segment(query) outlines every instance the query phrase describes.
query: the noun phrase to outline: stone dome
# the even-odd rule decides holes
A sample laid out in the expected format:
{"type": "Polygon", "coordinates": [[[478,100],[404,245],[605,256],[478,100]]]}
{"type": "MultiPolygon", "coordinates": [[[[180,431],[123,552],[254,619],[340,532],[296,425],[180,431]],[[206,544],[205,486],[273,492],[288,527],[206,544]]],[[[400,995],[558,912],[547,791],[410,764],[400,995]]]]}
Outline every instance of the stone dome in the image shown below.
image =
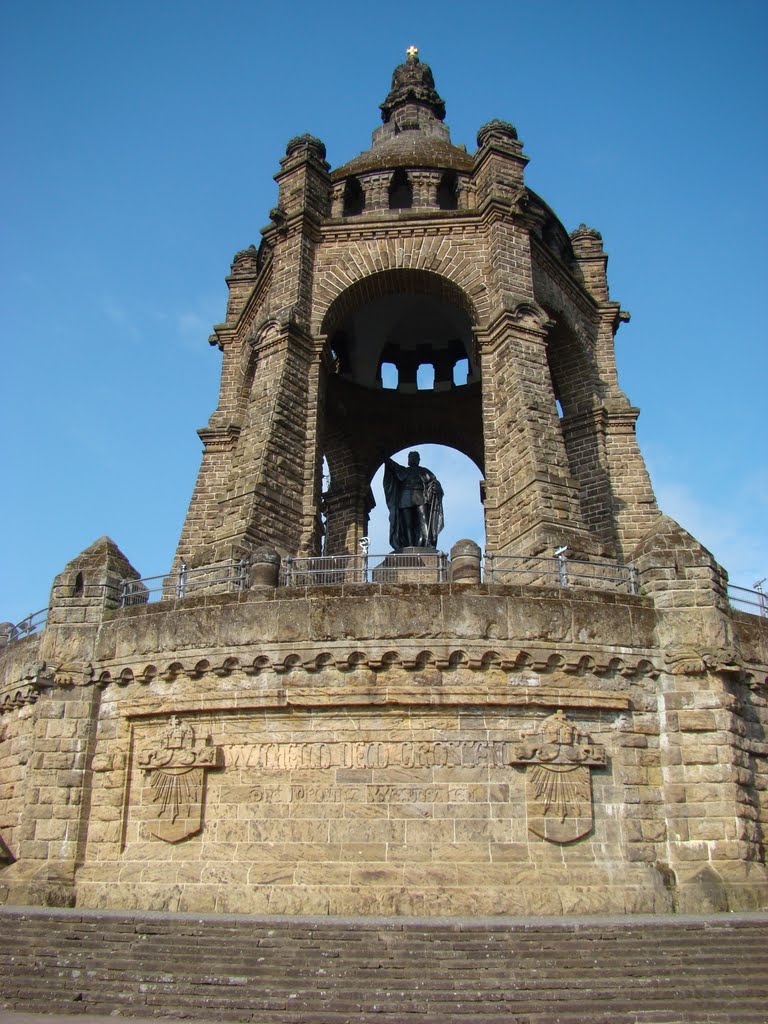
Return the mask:
{"type": "Polygon", "coordinates": [[[420,61],[415,47],[409,47],[406,62],[398,66],[393,73],[391,89],[381,107],[383,124],[373,132],[372,147],[335,170],[332,174],[332,180],[379,170],[394,170],[400,168],[427,168],[470,173],[474,163],[465,148],[451,144],[449,128],[443,122],[446,105],[437,92],[430,67],[420,61]]]}

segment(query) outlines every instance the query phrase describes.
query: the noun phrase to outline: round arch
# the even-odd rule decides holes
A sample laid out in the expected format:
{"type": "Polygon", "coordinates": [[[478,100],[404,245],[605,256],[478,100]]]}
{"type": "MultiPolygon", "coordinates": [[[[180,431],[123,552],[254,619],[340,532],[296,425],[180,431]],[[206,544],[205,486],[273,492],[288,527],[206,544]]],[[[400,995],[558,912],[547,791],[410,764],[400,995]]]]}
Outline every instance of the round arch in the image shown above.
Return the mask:
{"type": "Polygon", "coordinates": [[[473,328],[479,323],[476,306],[462,288],[447,277],[432,271],[412,268],[400,268],[379,271],[368,275],[350,285],[334,298],[322,316],[320,333],[328,338],[356,308],[385,296],[403,294],[422,295],[444,300],[464,312],[473,328]]]}
{"type": "Polygon", "coordinates": [[[475,307],[463,290],[437,273],[410,269],[374,273],[345,289],[329,307],[322,323],[326,347],[321,392],[318,459],[327,459],[331,486],[324,492],[322,505],[326,515],[326,545],[331,554],[354,549],[365,531],[373,501],[370,484],[385,457],[418,444],[435,444],[453,448],[470,459],[482,474],[484,462],[481,386],[475,359],[473,329],[477,319],[475,307]],[[392,367],[397,377],[396,386],[385,386],[383,368],[392,367]],[[468,373],[464,384],[457,371],[466,359],[468,373]],[[420,371],[426,367],[434,371],[427,385],[420,371]]]}

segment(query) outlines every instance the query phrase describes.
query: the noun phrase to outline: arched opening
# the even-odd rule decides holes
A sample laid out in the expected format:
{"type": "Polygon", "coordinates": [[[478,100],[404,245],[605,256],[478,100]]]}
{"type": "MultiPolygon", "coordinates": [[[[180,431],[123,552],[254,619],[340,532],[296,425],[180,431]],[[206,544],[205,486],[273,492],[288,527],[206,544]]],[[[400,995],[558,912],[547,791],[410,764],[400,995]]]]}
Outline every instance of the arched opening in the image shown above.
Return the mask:
{"type": "Polygon", "coordinates": [[[72,595],[75,596],[82,596],[84,592],[84,575],[80,570],[76,575],[73,586],[72,595]]]}
{"type": "Polygon", "coordinates": [[[380,368],[380,379],[382,388],[389,390],[397,390],[399,382],[399,375],[397,365],[391,362],[382,362],[380,368]]]}
{"type": "Polygon", "coordinates": [[[353,216],[361,214],[364,210],[365,206],[365,193],[359,181],[356,177],[352,176],[346,180],[343,195],[343,216],[353,216]]]}
{"type": "Polygon", "coordinates": [[[451,170],[447,170],[443,174],[437,189],[437,201],[438,207],[442,210],[456,210],[458,207],[458,178],[456,172],[451,170]]]}
{"type": "Polygon", "coordinates": [[[469,371],[469,359],[463,358],[456,361],[453,368],[453,384],[456,386],[463,386],[468,383],[469,371]]]}
{"type": "Polygon", "coordinates": [[[421,363],[417,369],[417,390],[421,391],[426,390],[433,390],[435,386],[435,366],[429,363],[421,363]]]}
{"type": "Polygon", "coordinates": [[[454,369],[459,362],[467,366],[464,379],[479,380],[479,369],[473,358],[472,317],[466,299],[458,289],[437,275],[422,271],[387,271],[367,278],[340,296],[328,311],[323,327],[329,339],[330,366],[334,372],[362,386],[370,388],[393,387],[392,376],[384,383],[384,367],[389,364],[396,372],[398,389],[407,392],[418,391],[417,374],[421,365],[428,364],[433,368],[434,380],[430,386],[440,390],[454,386],[454,369]]]}
{"type": "MultiPolygon", "coordinates": [[[[437,549],[447,552],[459,539],[472,539],[483,548],[485,543],[485,527],[480,491],[482,474],[475,462],[456,449],[443,445],[418,443],[401,449],[392,456],[393,461],[404,466],[407,462],[411,450],[419,452],[421,465],[429,469],[439,480],[443,490],[444,527],[438,538],[437,549]]],[[[376,504],[369,517],[368,533],[371,554],[387,554],[390,550],[390,524],[383,486],[384,466],[380,464],[370,484],[376,504]]]]}
{"type": "MultiPolygon", "coordinates": [[[[424,444],[449,446],[480,467],[484,459],[482,404],[479,367],[474,361],[472,326],[475,312],[465,294],[455,284],[432,272],[398,269],[369,276],[343,292],[329,308],[320,329],[328,339],[328,350],[337,356],[325,361],[318,441],[330,467],[331,483],[326,500],[325,550],[328,554],[357,553],[375,502],[369,484],[386,453],[401,450],[415,439],[424,444]],[[454,368],[463,361],[469,372],[469,383],[454,385],[454,368]]],[[[477,473],[464,498],[482,515],[477,473]]]]}
{"type": "Polygon", "coordinates": [[[398,168],[394,173],[390,182],[389,189],[389,208],[393,210],[411,208],[413,204],[413,189],[407,173],[404,169],[398,168]]]}

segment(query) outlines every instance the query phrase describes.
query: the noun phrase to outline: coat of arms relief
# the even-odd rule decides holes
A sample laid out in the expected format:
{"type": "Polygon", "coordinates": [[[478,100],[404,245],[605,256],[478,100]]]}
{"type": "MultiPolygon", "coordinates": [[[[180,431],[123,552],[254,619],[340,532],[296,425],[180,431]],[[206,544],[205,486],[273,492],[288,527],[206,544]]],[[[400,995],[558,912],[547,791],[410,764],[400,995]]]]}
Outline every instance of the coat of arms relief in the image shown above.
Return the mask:
{"type": "Polygon", "coordinates": [[[140,768],[151,775],[150,783],[153,801],[157,806],[157,817],[148,823],[149,834],[170,843],[175,843],[199,833],[202,828],[205,776],[207,770],[224,766],[221,748],[210,744],[197,744],[193,727],[173,715],[158,745],[140,751],[138,761],[140,768]]]}
{"type": "Polygon", "coordinates": [[[511,763],[529,767],[526,773],[526,799],[529,831],[550,842],[565,844],[585,836],[593,827],[591,768],[606,766],[605,748],[592,742],[590,736],[569,720],[560,708],[556,713],[547,718],[534,730],[522,732],[511,763]]]}

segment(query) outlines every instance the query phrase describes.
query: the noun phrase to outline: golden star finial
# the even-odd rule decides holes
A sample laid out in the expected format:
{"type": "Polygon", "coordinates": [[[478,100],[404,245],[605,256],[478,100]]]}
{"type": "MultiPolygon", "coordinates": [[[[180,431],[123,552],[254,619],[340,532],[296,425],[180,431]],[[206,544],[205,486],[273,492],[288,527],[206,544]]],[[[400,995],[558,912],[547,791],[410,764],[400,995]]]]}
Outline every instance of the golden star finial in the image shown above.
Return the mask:
{"type": "Polygon", "coordinates": [[[407,56],[411,58],[417,57],[419,52],[418,48],[411,44],[406,51],[407,56]]]}

